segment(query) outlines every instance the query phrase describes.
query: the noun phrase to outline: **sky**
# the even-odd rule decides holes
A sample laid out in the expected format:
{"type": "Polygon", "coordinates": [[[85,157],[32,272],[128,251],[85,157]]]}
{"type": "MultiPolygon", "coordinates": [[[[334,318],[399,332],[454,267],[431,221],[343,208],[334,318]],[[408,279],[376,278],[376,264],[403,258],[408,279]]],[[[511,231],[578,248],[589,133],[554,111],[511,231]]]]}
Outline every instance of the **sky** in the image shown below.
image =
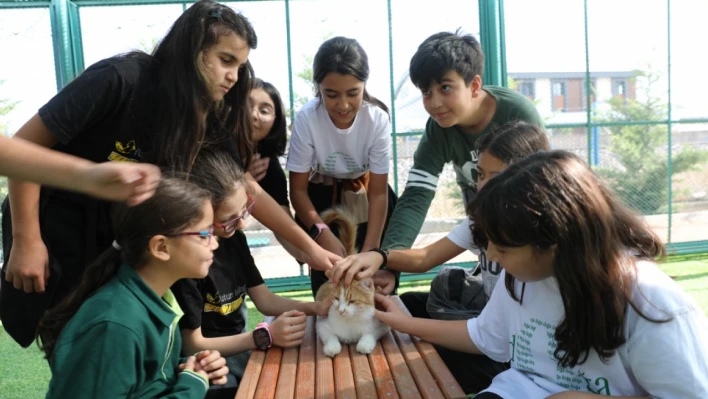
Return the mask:
{"type": "MultiPolygon", "coordinates": [[[[623,71],[651,68],[662,77],[656,94],[666,97],[668,84],[667,0],[588,0],[588,49],[591,71],[623,71]]],[[[371,73],[367,89],[386,104],[391,105],[388,17],[386,0],[292,0],[290,4],[291,49],[293,74],[303,70],[325,37],[340,35],[356,38],[368,53],[371,73]]],[[[586,70],[585,33],[582,0],[504,0],[507,72],[580,72],[586,70]]],[[[56,87],[49,15],[46,9],[2,9],[0,13],[0,79],[5,81],[0,87],[0,97],[19,102],[14,111],[4,119],[9,134],[13,133],[56,93],[56,87]]],[[[396,101],[396,131],[421,130],[426,118],[419,94],[407,78],[408,64],[418,45],[428,36],[439,31],[453,31],[458,28],[479,37],[479,21],[477,3],[469,0],[437,0],[433,2],[415,3],[405,0],[391,0],[392,28],[393,80],[405,82],[396,101]]],[[[83,45],[86,66],[109,56],[134,49],[149,49],[154,41],[162,37],[182,11],[182,5],[151,5],[145,6],[81,7],[80,12],[83,45]]],[[[671,4],[672,96],[674,119],[708,117],[708,109],[703,98],[708,90],[708,81],[703,78],[703,72],[708,70],[708,58],[700,55],[696,33],[708,11],[708,1],[672,0],[671,4]]],[[[274,84],[289,104],[285,7],[282,1],[227,3],[242,12],[253,24],[259,39],[258,48],[249,55],[257,75],[274,84]]],[[[301,97],[312,96],[311,85],[294,76],[293,89],[301,97]]]]}

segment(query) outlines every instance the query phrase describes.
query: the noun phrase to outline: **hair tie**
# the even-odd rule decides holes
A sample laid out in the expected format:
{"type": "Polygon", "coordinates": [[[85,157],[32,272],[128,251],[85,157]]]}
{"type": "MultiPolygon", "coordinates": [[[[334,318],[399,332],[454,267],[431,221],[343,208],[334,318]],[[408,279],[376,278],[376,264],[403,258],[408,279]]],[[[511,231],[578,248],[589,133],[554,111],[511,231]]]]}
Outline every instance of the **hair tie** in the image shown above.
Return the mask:
{"type": "Polygon", "coordinates": [[[117,242],[117,241],[114,240],[112,243],[112,247],[117,250],[120,251],[123,249],[117,242]]]}
{"type": "Polygon", "coordinates": [[[220,9],[217,9],[209,13],[209,17],[212,18],[216,19],[220,19],[222,15],[222,13],[220,9]]]}

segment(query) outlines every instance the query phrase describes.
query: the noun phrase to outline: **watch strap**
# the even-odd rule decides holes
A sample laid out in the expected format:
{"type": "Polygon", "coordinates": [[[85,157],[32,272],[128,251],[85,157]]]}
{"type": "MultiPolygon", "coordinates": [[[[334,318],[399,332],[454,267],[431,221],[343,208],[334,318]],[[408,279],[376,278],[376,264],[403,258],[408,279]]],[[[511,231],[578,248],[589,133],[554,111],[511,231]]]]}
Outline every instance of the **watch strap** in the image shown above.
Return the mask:
{"type": "Polygon", "coordinates": [[[387,250],[383,250],[380,248],[374,248],[369,251],[370,252],[376,252],[380,254],[383,258],[383,261],[379,268],[379,269],[383,269],[385,268],[387,264],[389,251],[387,250]]]}
{"type": "Polygon", "coordinates": [[[267,347],[259,347],[259,349],[267,349],[271,347],[273,342],[272,335],[269,329],[269,327],[268,323],[264,322],[257,324],[255,331],[256,330],[266,330],[269,341],[267,347]]]}

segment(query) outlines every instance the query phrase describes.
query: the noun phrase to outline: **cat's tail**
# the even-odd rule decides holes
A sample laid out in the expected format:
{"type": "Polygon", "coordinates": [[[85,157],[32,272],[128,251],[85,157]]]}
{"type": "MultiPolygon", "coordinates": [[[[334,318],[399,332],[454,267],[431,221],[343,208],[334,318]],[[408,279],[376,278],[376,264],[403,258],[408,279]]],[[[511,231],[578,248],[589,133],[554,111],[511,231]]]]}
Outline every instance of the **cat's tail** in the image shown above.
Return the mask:
{"type": "Polygon", "coordinates": [[[328,225],[331,229],[335,227],[338,232],[338,237],[345,249],[347,255],[351,255],[355,253],[357,226],[349,215],[342,208],[334,207],[323,212],[320,216],[324,223],[328,225]]]}

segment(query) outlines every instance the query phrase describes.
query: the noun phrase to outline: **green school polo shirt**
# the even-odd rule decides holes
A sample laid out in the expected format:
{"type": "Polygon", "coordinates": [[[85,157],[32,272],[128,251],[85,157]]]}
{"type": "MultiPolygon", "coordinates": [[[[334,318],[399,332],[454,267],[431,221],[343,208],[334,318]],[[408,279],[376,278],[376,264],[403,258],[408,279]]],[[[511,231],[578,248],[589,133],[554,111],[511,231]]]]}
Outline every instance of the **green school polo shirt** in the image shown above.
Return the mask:
{"type": "Polygon", "coordinates": [[[186,360],[180,357],[181,341],[178,325],[182,312],[170,290],[161,298],[144,282],[129,265],[121,265],[116,276],[85,302],[64,328],[59,338],[50,361],[52,376],[46,398],[203,398],[208,388],[208,381],[198,374],[188,371],[179,372],[178,365],[186,360]]]}

